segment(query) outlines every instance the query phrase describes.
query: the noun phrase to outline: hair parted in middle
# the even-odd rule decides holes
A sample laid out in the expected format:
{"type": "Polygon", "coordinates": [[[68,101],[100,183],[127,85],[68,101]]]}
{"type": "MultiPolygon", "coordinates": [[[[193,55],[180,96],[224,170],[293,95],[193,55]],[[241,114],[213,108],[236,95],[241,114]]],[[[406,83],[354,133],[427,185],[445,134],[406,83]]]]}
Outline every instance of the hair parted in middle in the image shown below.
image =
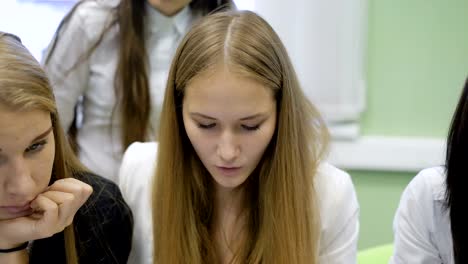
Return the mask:
{"type": "Polygon", "coordinates": [[[272,90],[277,104],[277,120],[274,134],[257,167],[243,185],[248,196],[242,208],[248,217],[245,240],[242,247],[235,252],[233,263],[317,263],[320,223],[314,187],[314,176],[328,146],[328,131],[318,112],[302,91],[286,50],[277,34],[264,19],[250,11],[226,11],[207,16],[192,27],[179,46],[171,66],[162,109],[159,137],[159,152],[153,190],[154,263],[182,263],[189,259],[191,263],[215,263],[217,259],[210,235],[213,212],[213,184],[209,173],[198,157],[187,136],[182,117],[182,107],[186,88],[195,77],[220,67],[225,67],[238,76],[250,79],[272,90]]]}

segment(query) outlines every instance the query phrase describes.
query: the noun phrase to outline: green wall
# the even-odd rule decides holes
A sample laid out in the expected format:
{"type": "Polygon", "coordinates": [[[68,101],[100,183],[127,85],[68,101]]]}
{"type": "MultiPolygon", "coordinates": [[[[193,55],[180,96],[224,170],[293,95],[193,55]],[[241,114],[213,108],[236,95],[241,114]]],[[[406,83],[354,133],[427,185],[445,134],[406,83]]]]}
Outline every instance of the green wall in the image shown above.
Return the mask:
{"type": "Polygon", "coordinates": [[[392,225],[394,213],[398,205],[401,193],[414,175],[411,173],[397,173],[383,172],[361,171],[350,171],[349,173],[352,175],[361,208],[360,223],[360,238],[358,248],[362,249],[386,243],[391,243],[393,239],[392,232],[392,225]]]}
{"type": "Polygon", "coordinates": [[[445,136],[448,123],[463,83],[467,75],[468,63],[468,1],[464,0],[438,1],[434,0],[381,0],[375,1],[369,0],[368,57],[367,70],[368,76],[368,108],[363,116],[362,125],[363,133],[367,134],[415,136],[445,136]]]}
{"type": "MultiPolygon", "coordinates": [[[[452,113],[468,72],[468,1],[464,0],[438,1],[434,0],[369,0],[367,70],[367,108],[361,119],[362,135],[408,136],[421,137],[445,137],[452,113]]],[[[359,249],[392,242],[392,221],[401,193],[416,172],[405,173],[369,171],[349,171],[353,178],[361,207],[361,228],[359,249]]]]}

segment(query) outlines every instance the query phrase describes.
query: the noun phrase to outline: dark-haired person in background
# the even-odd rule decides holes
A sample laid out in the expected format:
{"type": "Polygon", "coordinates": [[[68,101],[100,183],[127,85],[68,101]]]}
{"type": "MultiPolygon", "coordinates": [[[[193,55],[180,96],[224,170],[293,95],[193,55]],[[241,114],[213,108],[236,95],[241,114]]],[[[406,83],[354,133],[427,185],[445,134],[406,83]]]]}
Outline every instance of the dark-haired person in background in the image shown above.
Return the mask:
{"type": "Polygon", "coordinates": [[[431,263],[454,264],[468,263],[468,229],[467,196],[463,193],[467,192],[468,180],[468,77],[452,120],[447,140],[446,158],[445,166],[430,168],[421,171],[409,184],[403,194],[394,221],[395,247],[393,256],[390,263],[395,264],[409,263],[414,264],[431,263]]]}

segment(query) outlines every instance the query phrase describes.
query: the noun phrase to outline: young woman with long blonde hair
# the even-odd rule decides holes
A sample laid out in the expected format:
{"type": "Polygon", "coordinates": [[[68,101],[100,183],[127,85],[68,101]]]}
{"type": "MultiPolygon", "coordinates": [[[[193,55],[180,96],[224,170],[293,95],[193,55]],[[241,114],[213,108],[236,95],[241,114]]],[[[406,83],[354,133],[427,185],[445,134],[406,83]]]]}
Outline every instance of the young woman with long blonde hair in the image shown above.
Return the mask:
{"type": "Polygon", "coordinates": [[[162,110],[158,143],[133,143],[125,154],[120,173],[122,191],[138,219],[135,225],[136,250],[146,263],[331,263],[356,263],[359,208],[354,189],[349,175],[324,162],[323,158],[327,145],[327,130],[318,112],[308,100],[301,89],[287,53],[280,39],[268,23],[251,11],[233,11],[210,15],[203,19],[190,30],[178,48],[171,67],[162,110]]]}
{"type": "Polygon", "coordinates": [[[69,146],[61,126],[49,80],[39,64],[16,36],[0,32],[0,263],[65,263],[69,264],[86,263],[98,263],[103,264],[126,263],[130,251],[133,226],[131,211],[123,200],[118,187],[113,183],[101,177],[91,174],[78,160],[69,146]]]}

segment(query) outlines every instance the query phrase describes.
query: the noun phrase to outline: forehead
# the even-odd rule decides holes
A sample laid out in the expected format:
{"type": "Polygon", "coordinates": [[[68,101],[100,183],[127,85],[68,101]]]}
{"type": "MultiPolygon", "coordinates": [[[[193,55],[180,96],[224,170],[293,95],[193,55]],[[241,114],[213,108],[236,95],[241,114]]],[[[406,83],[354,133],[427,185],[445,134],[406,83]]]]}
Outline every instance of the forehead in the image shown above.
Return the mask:
{"type": "Polygon", "coordinates": [[[7,145],[16,142],[20,142],[32,140],[39,134],[47,130],[51,125],[51,120],[50,115],[47,111],[39,110],[14,110],[5,106],[0,104],[0,149],[3,145],[7,145]]]}
{"type": "Polygon", "coordinates": [[[275,104],[273,90],[250,78],[245,77],[231,71],[225,67],[205,72],[194,78],[187,86],[185,90],[184,101],[184,107],[190,108],[188,110],[202,109],[205,111],[222,113],[224,112],[237,113],[241,114],[242,112],[249,113],[253,111],[271,111],[275,104]]]}

